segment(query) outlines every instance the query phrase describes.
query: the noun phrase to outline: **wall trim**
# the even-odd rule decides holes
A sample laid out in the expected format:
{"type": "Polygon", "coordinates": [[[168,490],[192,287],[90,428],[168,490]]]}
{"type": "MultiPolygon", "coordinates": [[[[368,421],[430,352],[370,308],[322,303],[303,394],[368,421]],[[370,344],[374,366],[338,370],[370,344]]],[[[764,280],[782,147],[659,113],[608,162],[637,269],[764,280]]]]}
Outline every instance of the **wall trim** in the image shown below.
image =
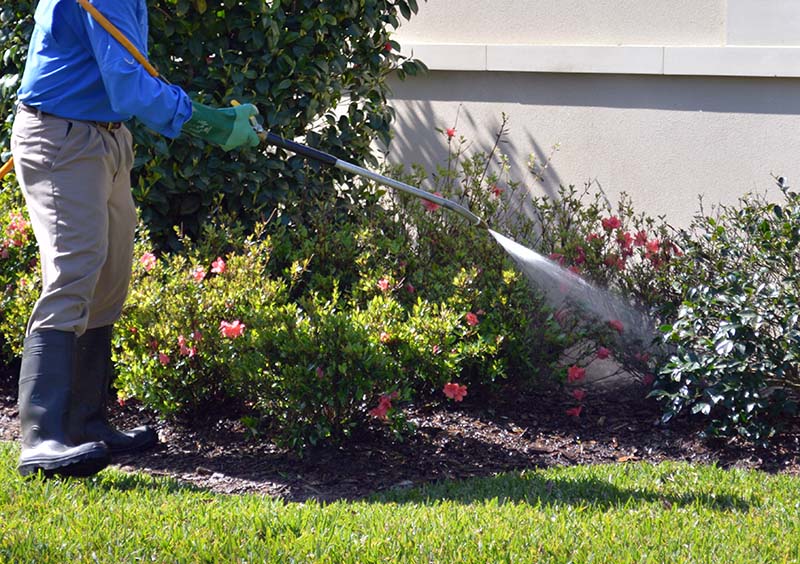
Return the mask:
{"type": "Polygon", "coordinates": [[[403,45],[403,54],[422,60],[431,70],[509,72],[627,74],[664,75],[767,77],[800,78],[800,47],[766,46],[652,46],[630,45],[609,46],[605,45],[523,45],[411,43],[403,45]]]}

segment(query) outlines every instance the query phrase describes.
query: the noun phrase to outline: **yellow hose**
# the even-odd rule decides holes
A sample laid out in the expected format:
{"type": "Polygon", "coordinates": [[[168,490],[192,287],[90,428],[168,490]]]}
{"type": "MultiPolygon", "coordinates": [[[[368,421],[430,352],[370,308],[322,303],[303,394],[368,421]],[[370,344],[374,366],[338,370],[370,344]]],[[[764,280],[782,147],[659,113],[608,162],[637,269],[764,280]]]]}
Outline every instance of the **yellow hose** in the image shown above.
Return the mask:
{"type": "Polygon", "coordinates": [[[101,13],[87,0],[77,0],[80,5],[110,34],[128,50],[128,51],[145,69],[151,76],[158,78],[160,75],[158,71],[134,45],[101,13]]]}
{"type": "Polygon", "coordinates": [[[8,173],[12,171],[14,167],[13,157],[0,167],[0,180],[5,177],[8,173]]]}

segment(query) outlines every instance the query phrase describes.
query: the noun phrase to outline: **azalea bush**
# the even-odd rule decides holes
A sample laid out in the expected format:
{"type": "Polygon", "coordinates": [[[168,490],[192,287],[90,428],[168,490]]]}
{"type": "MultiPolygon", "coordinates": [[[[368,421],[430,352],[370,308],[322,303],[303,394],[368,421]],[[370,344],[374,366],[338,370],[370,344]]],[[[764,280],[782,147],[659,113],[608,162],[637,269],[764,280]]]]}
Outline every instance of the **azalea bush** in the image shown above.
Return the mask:
{"type": "Polygon", "coordinates": [[[737,436],[762,443],[779,429],[783,417],[796,411],[797,392],[800,388],[800,253],[800,198],[780,180],[778,198],[754,194],[743,197],[736,206],[721,206],[712,214],[701,213],[696,216],[684,243],[687,259],[676,272],[674,284],[682,299],[674,320],[663,328],[668,343],[674,350],[660,373],[654,396],[664,403],[666,421],[684,411],[705,416],[709,421],[708,432],[713,435],[737,436]]]}
{"type": "MultiPolygon", "coordinates": [[[[553,324],[551,335],[561,334],[563,369],[554,372],[575,404],[567,410],[569,415],[579,416],[590,397],[585,385],[587,366],[599,360],[615,359],[621,366],[617,374],[636,378],[649,388],[661,359],[656,330],[659,320],[669,318],[677,298],[672,276],[674,262],[682,258],[683,252],[676,241],[681,236],[662,219],[636,212],[630,197],[624,194],[614,206],[597,185],[590,184],[579,190],[572,186],[559,188],[556,197],[536,196],[535,185],[540,182],[552,156],[542,162],[532,155],[528,163],[529,177],[522,179],[511,178],[509,158],[499,150],[508,132],[508,118],[503,114],[500,126],[488,146],[476,149],[474,143],[459,135],[456,125],[438,130],[449,150],[446,162],[429,171],[417,165],[409,171],[402,166],[391,167],[390,173],[463,204],[513,240],[537,252],[562,269],[565,281],[576,275],[600,289],[606,289],[623,304],[651,318],[652,339],[647,340],[635,333],[640,328],[628,327],[620,320],[599,318],[580,304],[565,302],[550,310],[546,318],[535,320],[540,325],[553,324]]],[[[428,211],[429,221],[418,222],[418,252],[423,256],[437,247],[424,244],[429,241],[445,246],[446,253],[465,263],[470,263],[472,247],[448,237],[448,230],[459,221],[449,215],[440,213],[436,204],[399,195],[392,201],[401,218],[420,209],[428,211]]],[[[549,288],[542,287],[534,275],[531,289],[545,305],[554,304],[549,288]]],[[[494,244],[494,249],[486,249],[487,255],[502,255],[502,249],[494,244]]],[[[432,254],[429,267],[443,256],[432,254]]]]}
{"type": "Polygon", "coordinates": [[[13,330],[8,322],[27,315],[32,304],[19,299],[17,290],[20,285],[34,288],[38,286],[38,253],[34,236],[21,194],[14,183],[12,174],[0,183],[0,363],[7,364],[15,357],[14,353],[24,336],[24,325],[21,331],[14,325],[13,330]]]}

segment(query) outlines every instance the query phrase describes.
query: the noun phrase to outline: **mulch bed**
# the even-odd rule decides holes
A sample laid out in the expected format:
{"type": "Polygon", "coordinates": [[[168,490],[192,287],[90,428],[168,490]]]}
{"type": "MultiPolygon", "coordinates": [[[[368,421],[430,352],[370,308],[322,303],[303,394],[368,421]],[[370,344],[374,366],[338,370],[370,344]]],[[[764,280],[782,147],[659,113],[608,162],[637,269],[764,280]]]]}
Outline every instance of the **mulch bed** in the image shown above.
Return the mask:
{"type": "MultiPolygon", "coordinates": [[[[392,488],[403,488],[434,481],[493,475],[506,471],[567,465],[677,460],[800,475],[800,419],[788,422],[787,430],[766,450],[731,441],[704,441],[699,438],[700,423],[682,419],[665,427],[659,425],[659,406],[644,397],[646,392],[638,383],[619,383],[592,388],[580,418],[567,416],[564,411],[574,403],[568,395],[555,387],[527,395],[516,393],[492,399],[490,407],[469,397],[461,404],[409,406],[406,410],[408,419],[417,426],[417,434],[399,442],[378,427],[365,430],[342,447],[315,448],[301,457],[275,447],[265,440],[254,440],[237,420],[213,419],[186,424],[156,421],[141,409],[113,407],[112,418],[119,427],[131,427],[147,421],[156,425],[162,444],[144,455],[123,457],[113,463],[123,470],[174,478],[184,483],[221,493],[257,493],[291,501],[356,499],[392,488]]],[[[19,440],[15,379],[11,369],[0,369],[0,440],[19,440]]]]}

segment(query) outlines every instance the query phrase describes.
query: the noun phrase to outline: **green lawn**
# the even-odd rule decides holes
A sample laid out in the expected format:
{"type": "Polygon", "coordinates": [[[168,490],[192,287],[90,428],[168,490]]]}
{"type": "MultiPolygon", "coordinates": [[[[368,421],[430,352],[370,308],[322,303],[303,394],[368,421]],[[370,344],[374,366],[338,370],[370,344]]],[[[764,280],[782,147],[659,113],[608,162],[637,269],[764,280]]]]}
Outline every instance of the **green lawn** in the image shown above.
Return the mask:
{"type": "Polygon", "coordinates": [[[220,496],[186,487],[168,480],[107,470],[95,478],[84,481],[20,479],[15,472],[17,446],[0,442],[0,562],[315,562],[338,563],[409,562],[429,563],[582,562],[620,563],[627,562],[710,562],[731,563],[800,562],[800,478],[677,463],[608,465],[531,471],[391,493],[364,502],[288,503],[258,496],[220,496]]]}

